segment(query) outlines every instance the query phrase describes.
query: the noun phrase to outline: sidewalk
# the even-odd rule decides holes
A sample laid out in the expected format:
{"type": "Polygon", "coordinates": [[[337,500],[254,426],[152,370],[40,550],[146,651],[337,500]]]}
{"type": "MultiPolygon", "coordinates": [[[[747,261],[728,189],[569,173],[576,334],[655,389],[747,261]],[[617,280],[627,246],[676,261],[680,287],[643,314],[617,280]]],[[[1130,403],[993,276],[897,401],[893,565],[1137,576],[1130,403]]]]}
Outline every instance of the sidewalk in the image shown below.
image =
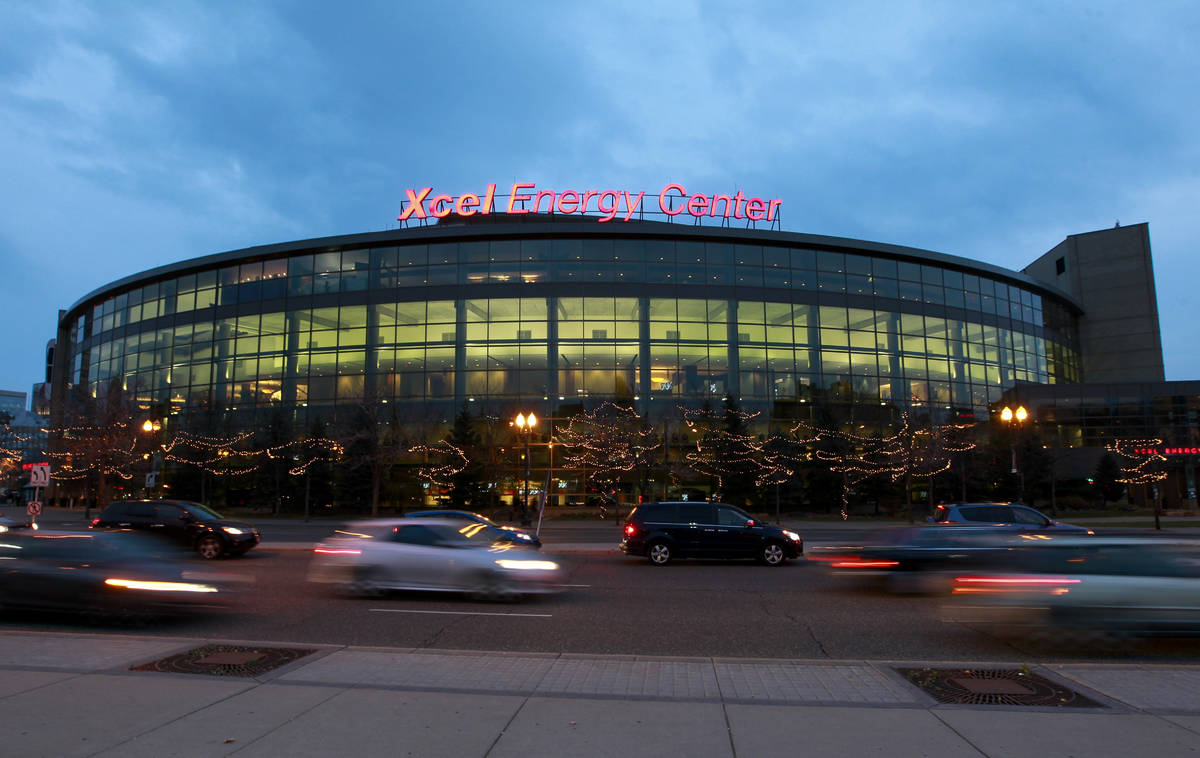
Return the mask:
{"type": "MultiPolygon", "coordinates": [[[[1095,702],[1082,707],[942,705],[902,677],[894,667],[965,667],[966,663],[758,660],[502,653],[312,646],[304,657],[253,678],[130,669],[215,641],[147,636],[0,631],[0,723],[5,754],[16,756],[451,756],[757,756],[797,754],[823,756],[1128,756],[1150,753],[1159,758],[1200,755],[1200,666],[1067,664],[1028,669],[1095,702]]],[[[273,643],[225,642],[254,649],[273,643]]]]}

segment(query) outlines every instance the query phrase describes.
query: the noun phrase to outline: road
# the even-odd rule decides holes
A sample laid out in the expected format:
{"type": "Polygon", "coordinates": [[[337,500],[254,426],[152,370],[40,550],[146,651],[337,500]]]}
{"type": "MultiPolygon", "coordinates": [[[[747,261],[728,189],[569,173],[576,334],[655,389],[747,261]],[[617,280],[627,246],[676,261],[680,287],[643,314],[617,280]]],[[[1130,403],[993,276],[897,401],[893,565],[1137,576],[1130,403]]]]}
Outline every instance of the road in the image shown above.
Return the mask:
{"type": "Polygon", "coordinates": [[[381,598],[345,598],[304,581],[309,559],[308,551],[259,549],[242,558],[211,563],[195,560],[196,568],[237,574],[246,580],[239,610],[196,619],[154,623],[146,628],[88,627],[75,620],[16,613],[0,615],[0,629],[63,629],[229,639],[453,650],[822,659],[1009,661],[1200,661],[1200,640],[1152,640],[1081,651],[1015,645],[960,624],[943,621],[938,598],[892,595],[841,584],[817,565],[798,561],[775,569],[750,562],[678,561],[665,568],[604,550],[563,554],[568,586],[562,595],[513,604],[481,603],[454,596],[400,593],[381,598]]]}

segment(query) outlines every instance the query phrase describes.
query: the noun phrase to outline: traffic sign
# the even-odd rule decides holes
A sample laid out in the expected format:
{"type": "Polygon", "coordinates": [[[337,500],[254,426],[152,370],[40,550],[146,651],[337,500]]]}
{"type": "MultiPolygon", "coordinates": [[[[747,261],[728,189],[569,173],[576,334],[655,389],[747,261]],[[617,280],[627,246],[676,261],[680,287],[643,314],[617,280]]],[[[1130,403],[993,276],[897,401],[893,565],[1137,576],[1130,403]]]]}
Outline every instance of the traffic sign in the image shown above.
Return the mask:
{"type": "Polygon", "coordinates": [[[49,486],[50,473],[49,464],[43,463],[38,464],[32,464],[29,469],[30,473],[30,486],[35,487],[45,487],[49,486]]]}
{"type": "Polygon", "coordinates": [[[157,487],[157,480],[158,472],[153,471],[146,474],[145,481],[145,487],[149,489],[157,487]]]}
{"type": "Polygon", "coordinates": [[[40,515],[42,511],[42,504],[38,501],[30,501],[27,505],[27,515],[35,517],[40,515]]]}

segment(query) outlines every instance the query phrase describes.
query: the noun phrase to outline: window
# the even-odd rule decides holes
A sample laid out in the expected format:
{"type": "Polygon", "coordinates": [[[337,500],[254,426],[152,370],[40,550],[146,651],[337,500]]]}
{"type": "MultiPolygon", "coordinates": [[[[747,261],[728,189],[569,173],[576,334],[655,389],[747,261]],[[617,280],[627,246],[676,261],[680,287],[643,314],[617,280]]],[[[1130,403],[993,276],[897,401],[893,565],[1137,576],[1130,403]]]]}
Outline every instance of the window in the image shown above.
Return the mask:
{"type": "Polygon", "coordinates": [[[681,523],[692,524],[710,524],[714,522],[713,515],[713,506],[706,504],[699,504],[680,504],[677,506],[678,510],[678,520],[681,523]]]}
{"type": "Polygon", "coordinates": [[[1065,273],[1065,257],[1058,257],[1055,262],[1056,275],[1061,275],[1065,273]]]}

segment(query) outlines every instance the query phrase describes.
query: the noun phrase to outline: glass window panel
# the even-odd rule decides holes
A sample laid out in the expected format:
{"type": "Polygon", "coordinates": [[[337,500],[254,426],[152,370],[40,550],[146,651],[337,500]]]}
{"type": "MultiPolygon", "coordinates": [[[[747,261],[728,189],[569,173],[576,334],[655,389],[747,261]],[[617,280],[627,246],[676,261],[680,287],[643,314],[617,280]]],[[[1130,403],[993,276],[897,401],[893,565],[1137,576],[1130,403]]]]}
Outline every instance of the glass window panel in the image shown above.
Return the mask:
{"type": "Polygon", "coordinates": [[[820,330],[820,337],[822,346],[826,346],[849,347],[849,337],[848,332],[842,329],[826,329],[824,328],[820,330]]]}
{"type": "Polygon", "coordinates": [[[690,321],[707,321],[707,304],[705,300],[682,299],[677,301],[678,307],[678,317],[681,322],[690,321]]]}
{"type": "Polygon", "coordinates": [[[897,262],[898,278],[904,281],[917,282],[921,282],[921,265],[908,262],[897,262]]]}
{"type": "Polygon", "coordinates": [[[676,321],[677,315],[676,300],[672,298],[651,298],[649,301],[649,319],[660,321],[676,321]]]}
{"type": "Polygon", "coordinates": [[[823,327],[828,327],[845,329],[848,325],[847,316],[847,311],[844,307],[836,306],[820,306],[820,325],[823,327]]]}
{"type": "Polygon", "coordinates": [[[842,252],[818,251],[816,258],[817,267],[819,271],[841,273],[845,273],[845,256],[842,252]]]}

